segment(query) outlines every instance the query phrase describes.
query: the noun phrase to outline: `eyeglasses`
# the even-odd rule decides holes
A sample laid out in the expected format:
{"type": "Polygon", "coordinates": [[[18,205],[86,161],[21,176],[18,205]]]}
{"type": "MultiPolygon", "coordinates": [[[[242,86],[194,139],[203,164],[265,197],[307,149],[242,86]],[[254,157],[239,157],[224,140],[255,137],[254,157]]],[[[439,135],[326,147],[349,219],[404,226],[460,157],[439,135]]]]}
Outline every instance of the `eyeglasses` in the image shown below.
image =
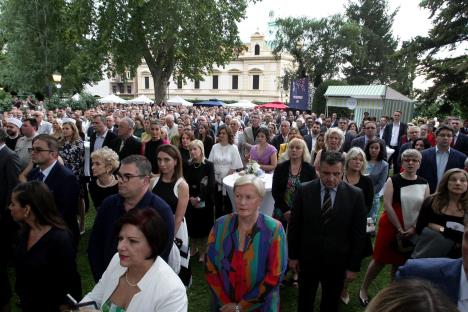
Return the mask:
{"type": "Polygon", "coordinates": [[[34,153],[48,152],[52,152],[52,150],[39,148],[28,148],[28,152],[31,153],[36,152],[34,153]]]}
{"type": "Polygon", "coordinates": [[[139,178],[146,177],[146,175],[136,175],[126,174],[122,174],[119,172],[117,172],[116,175],[117,179],[125,183],[127,183],[130,179],[135,178],[139,178]]]}

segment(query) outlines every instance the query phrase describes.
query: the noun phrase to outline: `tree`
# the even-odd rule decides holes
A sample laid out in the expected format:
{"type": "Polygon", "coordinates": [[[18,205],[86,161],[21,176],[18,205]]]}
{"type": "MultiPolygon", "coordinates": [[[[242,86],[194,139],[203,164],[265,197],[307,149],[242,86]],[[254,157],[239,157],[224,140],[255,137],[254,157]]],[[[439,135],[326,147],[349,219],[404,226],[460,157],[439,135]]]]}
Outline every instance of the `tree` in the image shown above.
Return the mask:
{"type": "Polygon", "coordinates": [[[99,2],[99,18],[97,22],[100,40],[107,43],[106,49],[109,53],[108,63],[111,73],[122,73],[127,70],[135,70],[143,59],[148,67],[153,78],[156,102],[164,101],[168,81],[172,75],[185,79],[201,79],[203,74],[210,72],[214,65],[224,65],[234,58],[242,50],[242,44],[238,35],[237,23],[245,17],[245,13],[249,0],[149,0],[145,1],[103,0],[99,2]]]}
{"type": "Polygon", "coordinates": [[[349,2],[346,6],[346,14],[349,22],[354,24],[359,31],[356,41],[352,42],[349,48],[349,53],[346,58],[348,65],[344,70],[347,80],[349,84],[388,84],[392,81],[392,77],[398,70],[396,67],[397,63],[394,56],[398,43],[393,37],[392,31],[393,19],[398,11],[389,12],[388,7],[388,0],[355,0],[349,2]]]}
{"type": "Polygon", "coordinates": [[[429,112],[439,116],[443,116],[448,114],[459,113],[468,119],[468,56],[464,54],[457,56],[450,56],[444,57],[438,52],[455,52],[459,49],[463,49],[460,45],[468,41],[468,2],[460,0],[425,0],[420,3],[421,7],[428,9],[431,13],[430,17],[433,21],[433,26],[427,37],[417,37],[412,43],[412,48],[422,58],[420,70],[427,80],[431,80],[433,85],[424,91],[419,90],[418,100],[421,102],[418,108],[422,112],[429,112]]]}
{"type": "Polygon", "coordinates": [[[276,31],[274,39],[272,43],[273,49],[273,53],[277,55],[287,52],[294,57],[297,67],[286,72],[285,79],[286,83],[295,78],[302,78],[308,76],[313,83],[315,87],[319,86],[324,79],[329,79],[338,74],[340,70],[340,66],[344,61],[344,53],[352,33],[352,29],[345,24],[341,16],[336,15],[329,17],[320,19],[296,18],[291,17],[276,19],[275,24],[276,31]]]}
{"type": "Polygon", "coordinates": [[[323,82],[322,82],[316,89],[314,94],[312,106],[312,110],[318,114],[323,113],[325,113],[326,105],[326,99],[324,95],[326,91],[329,86],[333,86],[346,85],[346,82],[341,80],[327,80],[323,82]]]}
{"type": "Polygon", "coordinates": [[[18,91],[29,92],[43,91],[51,82],[51,76],[54,71],[59,71],[62,75],[63,90],[81,90],[84,84],[93,81],[100,80],[100,67],[102,60],[90,46],[98,44],[93,38],[93,34],[88,22],[91,18],[92,10],[86,11],[82,5],[86,0],[65,1],[61,0],[4,0],[1,7],[1,13],[0,26],[3,39],[5,54],[0,60],[1,67],[0,72],[1,84],[18,91]]]}

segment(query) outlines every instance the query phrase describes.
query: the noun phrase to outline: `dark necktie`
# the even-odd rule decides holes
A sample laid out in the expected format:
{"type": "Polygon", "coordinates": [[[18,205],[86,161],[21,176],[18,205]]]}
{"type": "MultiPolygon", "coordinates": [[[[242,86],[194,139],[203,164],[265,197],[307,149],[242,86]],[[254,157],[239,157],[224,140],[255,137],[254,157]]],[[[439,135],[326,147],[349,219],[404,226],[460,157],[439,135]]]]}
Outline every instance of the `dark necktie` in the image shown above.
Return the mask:
{"type": "Polygon", "coordinates": [[[36,180],[39,181],[43,182],[44,180],[45,175],[40,171],[39,171],[37,175],[37,176],[36,180]]]}
{"type": "Polygon", "coordinates": [[[325,190],[325,194],[323,200],[321,214],[321,220],[322,224],[325,224],[330,220],[332,207],[332,202],[329,189],[327,187],[325,190]]]}

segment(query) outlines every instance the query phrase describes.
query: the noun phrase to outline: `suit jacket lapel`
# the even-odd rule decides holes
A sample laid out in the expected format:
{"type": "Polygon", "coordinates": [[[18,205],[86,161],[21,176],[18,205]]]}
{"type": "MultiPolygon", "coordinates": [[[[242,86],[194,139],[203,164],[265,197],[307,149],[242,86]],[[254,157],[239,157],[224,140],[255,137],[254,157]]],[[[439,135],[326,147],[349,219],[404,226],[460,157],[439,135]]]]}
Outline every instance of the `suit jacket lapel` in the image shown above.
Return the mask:
{"type": "Polygon", "coordinates": [[[445,288],[447,289],[447,295],[449,295],[455,303],[458,302],[459,291],[461,274],[462,259],[460,258],[456,265],[450,266],[445,266],[441,268],[442,273],[444,278],[441,281],[441,283],[445,284],[445,288]]]}

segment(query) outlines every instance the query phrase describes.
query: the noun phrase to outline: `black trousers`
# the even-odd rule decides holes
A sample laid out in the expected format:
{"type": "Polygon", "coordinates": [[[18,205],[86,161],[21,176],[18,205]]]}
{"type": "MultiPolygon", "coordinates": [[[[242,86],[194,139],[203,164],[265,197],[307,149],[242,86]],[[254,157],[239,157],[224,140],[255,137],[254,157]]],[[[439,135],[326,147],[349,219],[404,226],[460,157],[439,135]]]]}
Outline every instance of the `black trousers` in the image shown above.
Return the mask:
{"type": "Polygon", "coordinates": [[[302,264],[300,273],[299,274],[299,286],[298,309],[299,312],[309,312],[314,310],[315,299],[319,283],[321,287],[322,296],[320,304],[320,312],[335,312],[339,311],[340,301],[340,296],[344,283],[345,273],[345,269],[330,268],[322,269],[308,270],[305,264],[302,264]]]}
{"type": "Polygon", "coordinates": [[[221,191],[217,191],[215,195],[215,220],[222,216],[233,212],[231,201],[230,199],[227,195],[223,195],[221,191]]]}
{"type": "Polygon", "coordinates": [[[392,164],[393,164],[393,173],[395,174],[399,174],[400,172],[400,163],[398,160],[400,148],[400,146],[391,146],[389,147],[395,150],[395,151],[388,160],[389,165],[392,164]]]}

